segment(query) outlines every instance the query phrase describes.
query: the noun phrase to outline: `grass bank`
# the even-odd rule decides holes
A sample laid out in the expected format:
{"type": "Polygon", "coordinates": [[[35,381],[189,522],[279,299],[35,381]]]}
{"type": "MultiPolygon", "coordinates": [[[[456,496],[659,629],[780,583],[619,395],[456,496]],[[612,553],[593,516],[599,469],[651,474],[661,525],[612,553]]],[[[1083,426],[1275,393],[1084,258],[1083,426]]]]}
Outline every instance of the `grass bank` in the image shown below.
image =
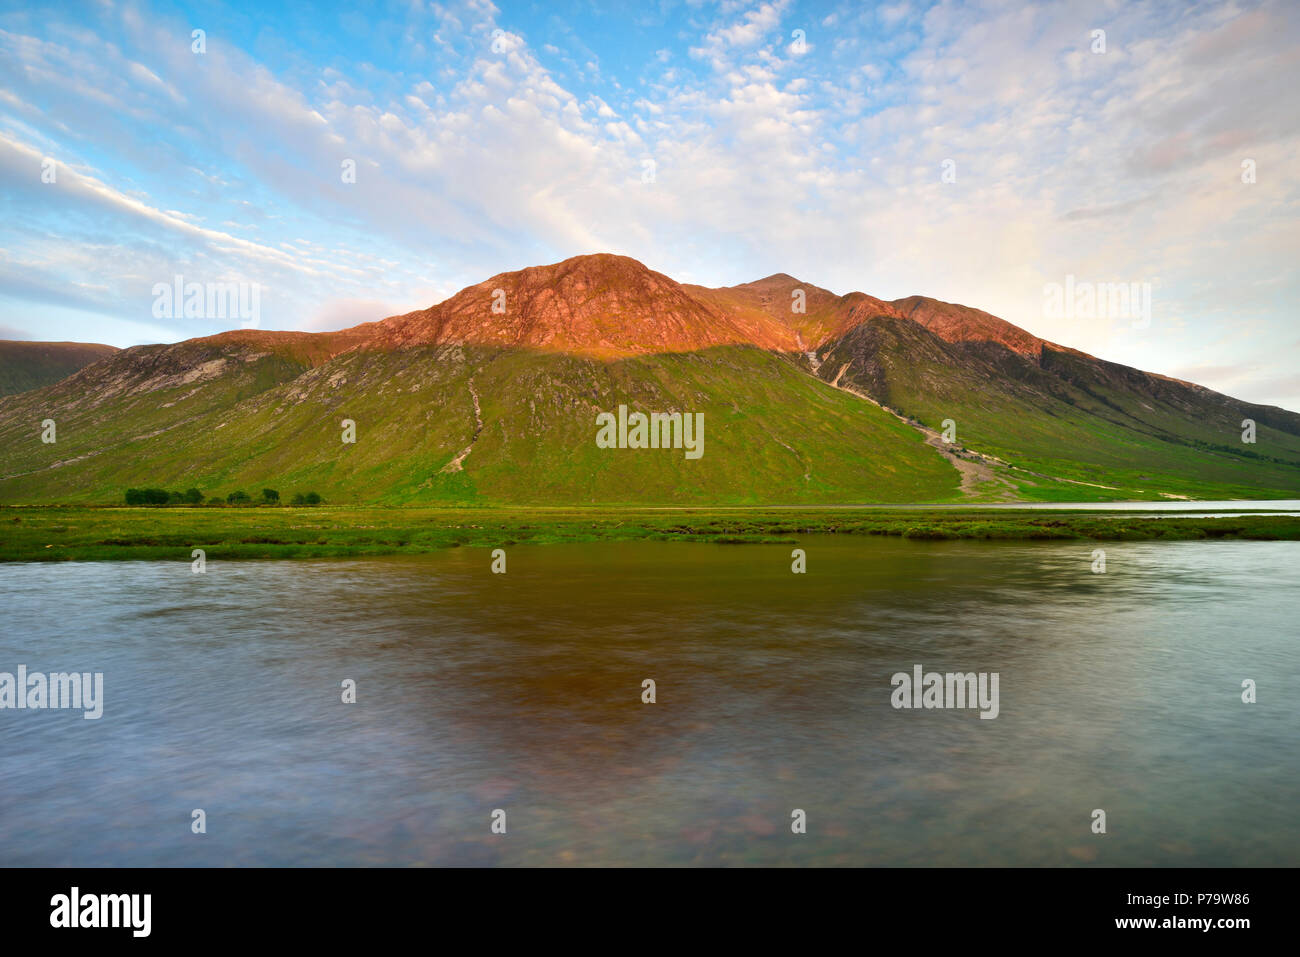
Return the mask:
{"type": "Polygon", "coordinates": [[[794,543],[809,534],[883,535],[921,541],[950,539],[1139,541],[1152,540],[1300,540],[1300,516],[1275,514],[1206,518],[1158,517],[1136,513],[1025,510],[819,509],[477,509],[350,507],[214,509],[210,508],[44,507],[0,507],[0,561],[187,559],[192,548],[203,548],[212,558],[237,559],[337,557],[425,553],[449,547],[501,547],[519,544],[635,540],[735,543],[794,543]]]}

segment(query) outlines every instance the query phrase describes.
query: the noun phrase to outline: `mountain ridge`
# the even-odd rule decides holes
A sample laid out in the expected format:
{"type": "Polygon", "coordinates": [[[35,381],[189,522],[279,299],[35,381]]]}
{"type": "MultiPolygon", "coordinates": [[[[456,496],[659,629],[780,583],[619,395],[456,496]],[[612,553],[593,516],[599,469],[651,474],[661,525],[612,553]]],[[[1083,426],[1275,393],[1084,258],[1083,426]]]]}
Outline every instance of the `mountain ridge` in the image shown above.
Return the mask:
{"type": "Polygon", "coordinates": [[[182,483],[197,485],[312,483],[333,500],[386,502],[787,503],[1107,497],[1290,497],[1300,491],[1300,414],[1236,400],[1200,386],[1110,362],[1049,342],[981,310],[918,296],[887,302],[857,291],[842,296],[784,273],[717,290],[681,283],[626,256],[596,254],[494,275],[432,306],[334,332],[229,331],[169,345],[138,346],[116,352],[38,390],[0,398],[0,501],[109,500],[127,485],[182,483]],[[700,463],[595,454],[589,433],[594,415],[621,405],[646,411],[708,411],[710,457],[700,463]],[[338,447],[338,424],[346,417],[376,441],[361,451],[338,447]],[[33,424],[49,417],[59,422],[59,447],[32,444],[33,424]],[[1249,449],[1240,442],[1242,417],[1258,420],[1259,444],[1249,449]],[[934,439],[949,421],[957,431],[947,443],[934,439]]]}
{"type": "MultiPolygon", "coordinates": [[[[376,348],[450,344],[510,345],[609,357],[746,344],[774,350],[804,351],[820,349],[866,320],[883,317],[910,318],[948,342],[996,342],[1024,355],[1038,354],[1044,346],[1096,358],[1076,349],[1041,338],[1001,318],[976,308],[916,294],[886,301],[857,290],[840,295],[782,272],[734,286],[710,287],[678,282],[631,257],[599,252],[494,275],[428,307],[332,331],[234,329],[173,343],[131,347],[125,351],[95,344],[23,342],[10,344],[96,348],[118,352],[189,343],[256,344],[312,362],[326,361],[353,348],[376,348]],[[535,315],[538,289],[574,298],[572,286],[563,289],[566,280],[608,279],[614,269],[624,284],[639,273],[656,281],[630,304],[669,315],[677,329],[663,333],[610,339],[611,328],[588,322],[555,329],[535,315]],[[838,311],[837,322],[800,342],[799,331],[819,324],[805,317],[817,309],[838,311]],[[794,289],[805,293],[805,311],[796,314],[789,307],[794,289]],[[746,306],[765,320],[755,324],[753,316],[726,314],[725,307],[746,306]],[[493,290],[505,291],[504,313],[493,313],[493,290]],[[526,315],[519,316],[509,305],[520,298],[526,315]],[[691,337],[688,321],[692,319],[704,327],[691,337]],[[666,309],[662,296],[682,291],[687,295],[671,295],[666,309]]],[[[591,312],[628,299],[596,295],[562,318],[586,318],[591,312]]],[[[1213,392],[1205,386],[1158,372],[1143,373],[1213,392]]]]}

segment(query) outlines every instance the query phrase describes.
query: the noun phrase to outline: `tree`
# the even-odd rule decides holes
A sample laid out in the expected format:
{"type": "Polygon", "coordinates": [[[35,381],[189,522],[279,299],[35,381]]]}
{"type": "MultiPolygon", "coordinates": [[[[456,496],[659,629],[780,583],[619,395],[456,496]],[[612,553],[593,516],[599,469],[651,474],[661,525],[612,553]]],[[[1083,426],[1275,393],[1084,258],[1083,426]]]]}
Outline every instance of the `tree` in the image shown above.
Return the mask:
{"type": "Polygon", "coordinates": [[[174,501],[174,497],[180,498],[178,493],[170,492],[163,489],[151,488],[128,488],[125,493],[125,500],[127,505],[147,506],[166,505],[174,501]]]}
{"type": "Polygon", "coordinates": [[[292,500],[293,505],[301,506],[305,505],[312,506],[320,504],[322,500],[318,493],[313,492],[295,494],[292,500]]]}
{"type": "Polygon", "coordinates": [[[200,490],[196,488],[191,488],[185,491],[183,498],[186,504],[193,505],[197,505],[203,503],[203,496],[200,490]]]}
{"type": "Polygon", "coordinates": [[[227,496],[227,502],[233,505],[246,503],[250,501],[250,497],[245,491],[238,490],[231,493],[227,496]]]}
{"type": "Polygon", "coordinates": [[[277,490],[266,488],[262,489],[262,496],[264,501],[269,504],[278,503],[280,498],[280,494],[277,490]]]}

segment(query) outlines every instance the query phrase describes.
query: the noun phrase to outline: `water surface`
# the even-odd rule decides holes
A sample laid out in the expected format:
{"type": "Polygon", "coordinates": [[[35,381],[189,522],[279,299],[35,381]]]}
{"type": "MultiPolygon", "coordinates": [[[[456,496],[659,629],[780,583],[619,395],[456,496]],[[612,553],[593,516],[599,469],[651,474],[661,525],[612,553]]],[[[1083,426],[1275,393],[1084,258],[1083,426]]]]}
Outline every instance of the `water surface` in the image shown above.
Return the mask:
{"type": "Polygon", "coordinates": [[[790,547],[636,542],[508,548],[508,574],[492,575],[487,550],[458,549],[419,558],[221,563],[196,576],[186,561],[0,565],[0,671],[103,671],[106,703],[98,722],[68,711],[0,711],[0,865],[530,865],[534,864],[1031,865],[1294,865],[1300,862],[1300,726],[1294,701],[1300,682],[1300,542],[1185,542],[1108,545],[1106,574],[1090,573],[1092,545],[805,537],[808,574],[790,574],[790,547]],[[1000,717],[981,721],[976,710],[905,711],[890,707],[890,676],[921,663],[927,670],[999,672],[1000,717]],[[789,832],[793,808],[807,811],[808,834],[789,832]],[[1089,832],[1093,808],[1107,811],[1108,834],[1089,832]],[[191,809],[205,809],[208,833],[191,835],[191,809]],[[1242,679],[1258,682],[1258,704],[1241,703],[1242,679]],[[358,703],[340,702],[342,679],[357,680],[358,703]],[[657,704],[641,703],[643,678],[657,681],[657,704]],[[491,813],[506,810],[507,834],[490,834],[491,813]]]}

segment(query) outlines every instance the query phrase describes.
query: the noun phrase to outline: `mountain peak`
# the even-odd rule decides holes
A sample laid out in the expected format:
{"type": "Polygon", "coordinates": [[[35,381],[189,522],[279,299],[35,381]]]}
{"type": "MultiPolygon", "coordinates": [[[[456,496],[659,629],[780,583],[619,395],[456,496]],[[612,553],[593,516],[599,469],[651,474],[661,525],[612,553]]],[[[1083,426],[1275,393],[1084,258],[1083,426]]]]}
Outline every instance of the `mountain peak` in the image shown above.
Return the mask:
{"type": "Polygon", "coordinates": [[[750,330],[739,327],[730,317],[692,295],[684,286],[628,256],[601,253],[573,257],[557,263],[502,273],[462,291],[431,308],[384,320],[378,327],[379,344],[392,346],[461,343],[524,347],[605,357],[650,353],[690,351],[724,345],[769,343],[755,340],[750,330]]]}
{"type": "Polygon", "coordinates": [[[782,272],[735,286],[715,288],[682,284],[627,255],[596,252],[495,275],[434,306],[368,325],[364,345],[379,348],[458,343],[542,349],[606,358],[652,353],[690,351],[725,345],[749,345],[785,352],[816,350],[863,323],[882,318],[913,319],[946,342],[993,341],[1023,355],[1038,356],[1045,341],[987,312],[918,295],[888,302],[858,291],[840,295],[782,272]]]}
{"type": "Polygon", "coordinates": [[[753,288],[769,286],[802,285],[801,281],[795,277],[783,272],[773,274],[758,280],[740,284],[740,287],[749,288],[753,288]]]}

